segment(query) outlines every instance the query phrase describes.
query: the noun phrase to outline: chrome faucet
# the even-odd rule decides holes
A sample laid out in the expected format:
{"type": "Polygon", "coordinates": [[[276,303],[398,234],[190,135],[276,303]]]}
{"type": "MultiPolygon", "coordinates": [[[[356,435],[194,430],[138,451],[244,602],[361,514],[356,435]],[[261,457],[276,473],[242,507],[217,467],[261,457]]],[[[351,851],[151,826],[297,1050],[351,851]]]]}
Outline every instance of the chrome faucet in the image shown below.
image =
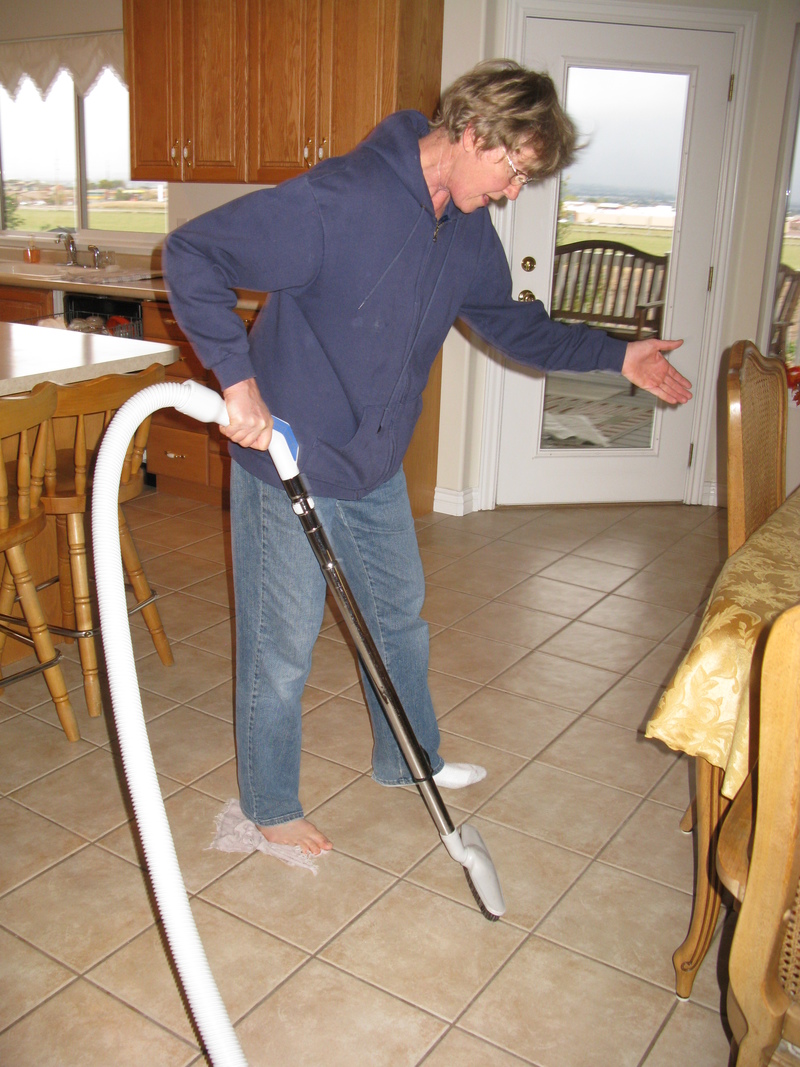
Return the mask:
{"type": "Polygon", "coordinates": [[[74,266],[78,266],[77,253],[77,247],[73,235],[68,233],[61,233],[58,237],[58,241],[63,241],[67,253],[68,261],[68,265],[74,266]]]}

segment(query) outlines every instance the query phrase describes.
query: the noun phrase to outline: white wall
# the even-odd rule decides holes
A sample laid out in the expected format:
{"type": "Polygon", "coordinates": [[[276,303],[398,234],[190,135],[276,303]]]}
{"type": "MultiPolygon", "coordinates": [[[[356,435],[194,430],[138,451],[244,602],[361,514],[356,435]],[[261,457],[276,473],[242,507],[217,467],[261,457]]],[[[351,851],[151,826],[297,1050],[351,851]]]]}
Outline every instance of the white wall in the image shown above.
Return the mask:
{"type": "MultiPolygon", "coordinates": [[[[784,107],[796,23],[800,23],[800,0],[707,0],[701,5],[688,0],[678,0],[671,6],[755,12],[756,24],[740,173],[737,182],[731,263],[725,304],[722,351],[713,355],[718,366],[726,347],[741,338],[756,339],[764,278],[767,268],[767,250],[784,107]]],[[[468,504],[478,483],[485,359],[460,336],[451,334],[445,349],[439,467],[437,495],[444,511],[458,498],[468,504]]],[[[481,59],[503,54],[504,24],[509,0],[445,0],[443,86],[481,59]]],[[[790,489],[800,483],[800,410],[791,404],[787,480],[790,489]]],[[[704,484],[713,488],[724,475],[724,469],[717,470],[718,435],[712,434],[705,464],[704,484]]],[[[562,13],[567,16],[572,0],[561,0],[562,13]]],[[[664,10],[660,0],[641,0],[655,5],[664,10]]]]}

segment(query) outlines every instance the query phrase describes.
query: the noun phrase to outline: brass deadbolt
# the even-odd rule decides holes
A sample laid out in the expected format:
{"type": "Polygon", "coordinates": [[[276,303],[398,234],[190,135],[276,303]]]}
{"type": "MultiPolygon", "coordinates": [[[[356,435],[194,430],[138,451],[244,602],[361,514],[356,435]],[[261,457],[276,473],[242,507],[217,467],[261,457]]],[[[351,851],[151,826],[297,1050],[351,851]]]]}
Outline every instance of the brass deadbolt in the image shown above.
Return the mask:
{"type": "Polygon", "coordinates": [[[536,298],[533,292],[527,289],[524,289],[519,293],[518,300],[524,302],[530,302],[535,300],[536,298]]]}
{"type": "Polygon", "coordinates": [[[521,266],[524,271],[529,272],[533,271],[536,266],[536,261],[534,257],[530,256],[525,256],[522,260],[521,266]]]}

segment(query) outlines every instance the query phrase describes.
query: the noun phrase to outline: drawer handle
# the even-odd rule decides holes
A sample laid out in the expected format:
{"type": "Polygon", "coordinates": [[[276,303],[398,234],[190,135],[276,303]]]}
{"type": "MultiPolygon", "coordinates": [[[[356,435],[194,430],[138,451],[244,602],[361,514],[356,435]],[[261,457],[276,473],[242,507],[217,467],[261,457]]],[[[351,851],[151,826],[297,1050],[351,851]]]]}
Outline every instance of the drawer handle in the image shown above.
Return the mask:
{"type": "Polygon", "coordinates": [[[186,454],[179,454],[172,452],[168,450],[165,450],[164,454],[168,459],[175,460],[184,460],[187,458],[186,454]]]}

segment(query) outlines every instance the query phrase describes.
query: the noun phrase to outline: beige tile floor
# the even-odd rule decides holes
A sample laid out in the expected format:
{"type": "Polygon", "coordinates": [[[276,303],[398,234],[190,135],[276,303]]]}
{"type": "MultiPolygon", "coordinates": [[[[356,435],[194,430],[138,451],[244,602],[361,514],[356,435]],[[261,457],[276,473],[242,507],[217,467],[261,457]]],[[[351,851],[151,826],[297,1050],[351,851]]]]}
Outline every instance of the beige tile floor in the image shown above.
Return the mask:
{"type": "MultiPolygon", "coordinates": [[[[213,509],[152,492],[127,510],[176,653],[173,668],[162,666],[137,615],[132,630],[146,718],[177,851],[209,960],[251,1066],[508,1067],[525,1063],[545,1067],[724,1067],[729,1060],[723,1006],[727,924],[721,927],[689,1001],[675,999],[671,955],[689,925],[693,871],[692,840],[677,828],[692,787],[689,761],[642,737],[643,724],[686,645],[724,551],[724,511],[679,505],[511,509],[459,518],[432,516],[419,522],[419,540],[429,584],[425,613],[431,629],[431,683],[447,759],[482,762],[489,776],[474,788],[445,796],[458,822],[469,816],[490,844],[507,898],[506,918],[490,925],[474,907],[460,867],[448,859],[414,790],[383,790],[370,780],[370,728],[351,653],[330,612],[317,645],[305,701],[302,797],[306,808],[337,845],[312,874],[266,858],[208,851],[216,815],[236,789],[232,723],[230,549],[225,515],[213,509]]],[[[60,731],[40,677],[5,690],[0,699],[0,1061],[7,1067],[111,1067],[204,1063],[163,948],[126,802],[111,720],[87,718],[74,646],[69,646],[65,671],[81,724],[82,740],[70,745],[60,731]]]]}

